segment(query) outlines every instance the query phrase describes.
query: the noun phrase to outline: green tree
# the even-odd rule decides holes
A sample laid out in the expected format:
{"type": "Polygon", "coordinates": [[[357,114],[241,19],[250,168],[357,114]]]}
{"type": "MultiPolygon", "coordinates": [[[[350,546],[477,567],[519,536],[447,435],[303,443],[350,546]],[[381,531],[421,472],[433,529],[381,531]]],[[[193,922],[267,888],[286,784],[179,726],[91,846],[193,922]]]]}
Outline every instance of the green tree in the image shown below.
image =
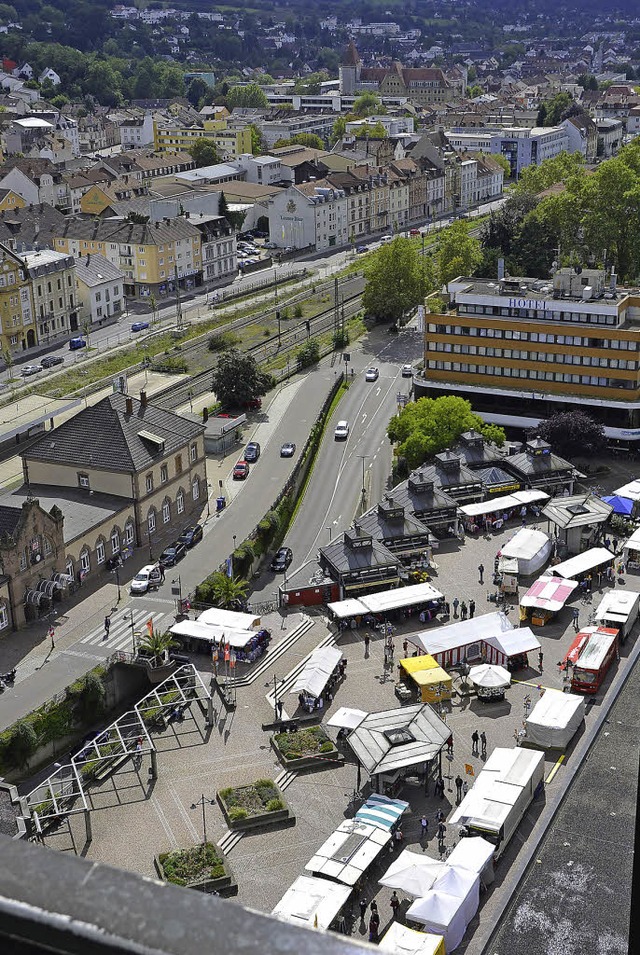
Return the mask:
{"type": "Polygon", "coordinates": [[[7,763],[16,767],[21,768],[26,765],[29,759],[36,751],[38,744],[38,740],[33,726],[28,722],[24,721],[20,721],[11,728],[9,738],[4,748],[4,758],[7,763]]]}
{"type": "Polygon", "coordinates": [[[152,632],[146,631],[141,637],[138,644],[138,649],[142,651],[145,656],[150,656],[155,664],[161,664],[168,661],[168,651],[173,648],[180,645],[169,631],[161,632],[152,629],[152,632]]]}
{"type": "Polygon", "coordinates": [[[324,143],[318,135],[310,133],[299,133],[290,138],[281,138],[274,143],[274,148],[279,148],[294,144],[300,145],[315,149],[324,150],[324,143]]]}
{"type": "Polygon", "coordinates": [[[235,608],[244,604],[248,590],[248,582],[239,577],[231,577],[220,570],[208,576],[198,589],[198,598],[205,602],[224,609],[235,608]]]}
{"type": "MultiPolygon", "coordinates": [[[[454,396],[445,396],[436,399],[422,398],[415,402],[411,402],[397,415],[391,419],[387,428],[388,438],[397,445],[397,454],[406,459],[410,467],[416,467],[432,456],[454,445],[465,431],[473,429],[484,434],[487,427],[479,416],[473,412],[470,401],[454,396]]],[[[488,440],[493,440],[501,446],[505,438],[504,430],[492,424],[486,434],[488,440]]]]}
{"type": "Polygon", "coordinates": [[[260,155],[263,151],[263,142],[262,135],[257,125],[251,122],[248,127],[251,137],[251,150],[253,155],[260,155]]]}
{"type": "Polygon", "coordinates": [[[268,108],[268,99],[262,89],[257,84],[253,83],[246,86],[234,86],[229,89],[226,99],[230,108],[268,108]]]}
{"type": "Polygon", "coordinates": [[[539,110],[537,122],[539,126],[557,126],[564,117],[566,111],[572,106],[574,102],[570,94],[566,92],[559,92],[551,99],[543,102],[539,110]]]}
{"type": "Polygon", "coordinates": [[[311,366],[318,363],[320,356],[320,350],[319,343],[314,339],[309,339],[296,353],[296,358],[299,369],[311,366]]]}
{"type": "Polygon", "coordinates": [[[334,122],[330,139],[332,143],[335,143],[344,137],[346,130],[346,118],[343,116],[338,116],[334,122]]]}
{"type": "Polygon", "coordinates": [[[482,252],[479,240],[470,235],[468,225],[463,221],[456,221],[443,232],[440,242],[437,256],[439,280],[440,284],[445,285],[458,276],[472,276],[482,261],[482,252]]]}
{"type": "Polygon", "coordinates": [[[222,354],[219,358],[213,372],[212,389],[218,399],[224,407],[243,408],[258,398],[265,395],[272,386],[273,382],[272,376],[265,372],[261,371],[254,357],[248,354],[244,354],[235,349],[230,349],[222,354]]]}
{"type": "Polygon", "coordinates": [[[194,77],[189,84],[186,93],[186,97],[194,108],[199,108],[202,102],[209,92],[211,87],[200,77],[194,77]]]}
{"type": "Polygon", "coordinates": [[[188,151],[192,157],[197,167],[203,167],[217,164],[219,161],[219,157],[216,145],[212,140],[201,137],[188,147],[188,151]]]}
{"type": "Polygon", "coordinates": [[[571,177],[584,174],[584,161],[582,156],[577,153],[571,154],[564,152],[555,157],[545,161],[537,166],[529,166],[522,170],[518,182],[514,187],[514,192],[528,192],[537,194],[559,183],[567,183],[571,177]]]}
{"type": "Polygon", "coordinates": [[[547,441],[558,454],[569,459],[576,457],[589,457],[601,453],[606,447],[606,439],[603,426],[583,411],[578,410],[567,412],[558,412],[540,424],[537,430],[537,435],[547,441]]]}
{"type": "Polygon", "coordinates": [[[297,80],[294,86],[294,93],[304,95],[318,95],[321,91],[321,83],[329,79],[327,72],[324,71],[310,74],[301,79],[297,80]]]}
{"type": "Polygon", "coordinates": [[[582,86],[586,90],[590,90],[594,91],[598,90],[598,83],[597,78],[593,75],[584,73],[579,75],[577,81],[578,85],[582,86]]]}
{"type": "Polygon", "coordinates": [[[353,109],[355,116],[362,118],[377,113],[381,113],[385,112],[380,99],[377,95],[371,92],[365,92],[355,98],[353,109]]]}
{"type": "Polygon", "coordinates": [[[419,255],[414,243],[407,239],[396,237],[393,241],[383,246],[374,254],[369,256],[365,267],[366,283],[363,295],[363,305],[365,312],[374,316],[378,322],[398,323],[422,301],[424,296],[423,275],[419,255]]]}
{"type": "Polygon", "coordinates": [[[368,124],[364,128],[365,134],[371,139],[385,139],[387,136],[387,132],[382,122],[378,121],[376,123],[368,124]]]}

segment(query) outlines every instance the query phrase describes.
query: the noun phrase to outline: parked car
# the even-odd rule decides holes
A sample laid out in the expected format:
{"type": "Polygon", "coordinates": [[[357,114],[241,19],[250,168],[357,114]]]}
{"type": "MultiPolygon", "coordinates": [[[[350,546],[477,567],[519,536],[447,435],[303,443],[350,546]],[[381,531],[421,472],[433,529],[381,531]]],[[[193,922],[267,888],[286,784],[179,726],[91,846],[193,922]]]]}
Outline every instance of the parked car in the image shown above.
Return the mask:
{"type": "Polygon", "coordinates": [[[256,462],[260,456],[261,450],[259,442],[250,442],[245,449],[244,460],[251,463],[256,462]]]}
{"type": "Polygon", "coordinates": [[[365,376],[365,381],[372,382],[377,380],[379,376],[379,371],[377,367],[373,368],[370,368],[366,371],[365,376]]]}
{"type": "Polygon", "coordinates": [[[386,244],[392,241],[393,241],[393,237],[390,233],[385,235],[381,236],[380,240],[381,244],[386,244]]]}
{"type": "Polygon", "coordinates": [[[76,350],[81,349],[87,347],[87,341],[81,337],[77,337],[69,340],[69,350],[76,350]]]}
{"type": "Polygon", "coordinates": [[[363,254],[367,252],[368,250],[367,246],[361,245],[356,247],[356,253],[359,254],[363,254]]]}
{"type": "Polygon", "coordinates": [[[278,247],[276,243],[272,241],[266,241],[264,244],[264,248],[269,249],[277,249],[278,247]]]}
{"type": "Polygon", "coordinates": [[[254,238],[260,239],[264,239],[268,238],[268,233],[260,230],[255,229],[257,230],[253,230],[253,234],[254,238]]]}
{"type": "Polygon", "coordinates": [[[403,364],[401,372],[402,377],[408,378],[413,377],[413,369],[411,364],[403,364]]]}
{"type": "Polygon", "coordinates": [[[280,548],[274,556],[271,562],[270,567],[273,572],[283,572],[289,567],[293,559],[293,552],[291,548],[285,546],[280,548]]]}
{"type": "Polygon", "coordinates": [[[146,321],[138,321],[131,324],[131,332],[136,332],[148,329],[150,327],[150,323],[146,321]]]}
{"type": "Polygon", "coordinates": [[[233,470],[232,476],[234,480],[244,480],[248,475],[250,470],[249,465],[246,460],[239,460],[234,467],[233,470]]]}
{"type": "Polygon", "coordinates": [[[150,588],[159,586],[165,577],[161,567],[157,564],[151,564],[142,567],[132,580],[130,584],[130,593],[146,593],[150,588]]]}
{"type": "Polygon", "coordinates": [[[40,364],[42,368],[49,368],[64,362],[64,357],[57,355],[49,355],[51,356],[46,356],[41,360],[40,364]]]}
{"type": "Polygon", "coordinates": [[[171,567],[178,563],[186,554],[186,547],[179,539],[165,549],[160,556],[159,561],[161,567],[171,567]]]}
{"type": "Polygon", "coordinates": [[[410,230],[409,235],[413,237],[420,236],[421,234],[419,229],[414,228],[410,230]]]}
{"type": "Polygon", "coordinates": [[[287,442],[282,445],[280,451],[280,456],[286,458],[293,457],[295,453],[296,449],[296,444],[292,442],[287,442]]]}
{"type": "Polygon", "coordinates": [[[21,374],[23,377],[27,377],[35,375],[41,373],[42,369],[40,365],[24,365],[21,370],[21,374]]]}
{"type": "Polygon", "coordinates": [[[188,549],[190,549],[203,539],[203,529],[201,525],[196,524],[188,526],[184,529],[179,538],[179,541],[188,549]]]}
{"type": "Polygon", "coordinates": [[[347,420],[340,420],[337,425],[334,432],[334,436],[335,440],[346,440],[348,436],[349,432],[349,426],[347,420]]]}

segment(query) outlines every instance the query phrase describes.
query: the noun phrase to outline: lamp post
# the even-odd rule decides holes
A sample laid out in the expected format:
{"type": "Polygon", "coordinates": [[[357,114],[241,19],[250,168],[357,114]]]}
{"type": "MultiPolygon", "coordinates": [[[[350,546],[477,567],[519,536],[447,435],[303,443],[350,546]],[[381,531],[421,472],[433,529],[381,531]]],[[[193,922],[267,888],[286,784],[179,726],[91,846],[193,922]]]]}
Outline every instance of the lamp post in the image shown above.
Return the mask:
{"type": "Polygon", "coordinates": [[[201,806],[202,812],[203,838],[203,846],[206,846],[207,842],[206,820],[205,805],[214,805],[214,800],[208,798],[201,794],[201,798],[195,803],[191,805],[191,809],[194,810],[199,806],[201,806]]]}
{"type": "Polygon", "coordinates": [[[231,576],[233,579],[234,573],[234,558],[236,547],[236,536],[235,533],[232,537],[233,543],[233,548],[231,558],[231,576]]]}
{"type": "Polygon", "coordinates": [[[121,590],[119,573],[120,565],[120,559],[119,559],[112,571],[115,575],[116,582],[117,588],[117,603],[119,604],[121,597],[121,590]]]}
{"type": "Polygon", "coordinates": [[[361,492],[362,498],[362,506],[364,510],[364,507],[366,497],[365,474],[365,462],[371,455],[357,455],[362,461],[362,488],[361,492]]]}
{"type": "Polygon", "coordinates": [[[134,657],[137,651],[135,636],[134,617],[132,609],[127,618],[130,624],[131,629],[132,641],[132,650],[134,657]]]}

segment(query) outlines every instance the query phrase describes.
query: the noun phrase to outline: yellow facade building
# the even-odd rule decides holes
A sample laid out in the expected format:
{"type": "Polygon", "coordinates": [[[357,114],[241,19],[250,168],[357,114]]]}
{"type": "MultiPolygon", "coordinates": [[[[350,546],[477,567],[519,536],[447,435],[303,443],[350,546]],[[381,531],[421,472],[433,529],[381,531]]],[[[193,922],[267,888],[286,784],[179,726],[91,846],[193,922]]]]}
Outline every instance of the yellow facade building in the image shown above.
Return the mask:
{"type": "Polygon", "coordinates": [[[249,129],[229,129],[225,119],[205,120],[200,124],[186,125],[175,120],[168,119],[164,120],[154,120],[154,149],[159,152],[185,151],[201,138],[211,142],[216,146],[221,160],[235,158],[242,154],[251,153],[251,133],[249,129]]]}

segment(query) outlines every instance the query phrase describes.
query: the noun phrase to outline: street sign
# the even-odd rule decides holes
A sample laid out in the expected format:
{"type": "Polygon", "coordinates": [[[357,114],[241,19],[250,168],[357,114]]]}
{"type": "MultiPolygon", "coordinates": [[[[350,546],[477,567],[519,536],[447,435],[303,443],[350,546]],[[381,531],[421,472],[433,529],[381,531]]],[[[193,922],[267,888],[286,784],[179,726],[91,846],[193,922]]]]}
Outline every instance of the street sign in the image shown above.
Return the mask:
{"type": "Polygon", "coordinates": [[[345,363],[349,363],[351,359],[350,357],[350,353],[345,353],[347,352],[343,353],[343,362],[345,363]]]}

